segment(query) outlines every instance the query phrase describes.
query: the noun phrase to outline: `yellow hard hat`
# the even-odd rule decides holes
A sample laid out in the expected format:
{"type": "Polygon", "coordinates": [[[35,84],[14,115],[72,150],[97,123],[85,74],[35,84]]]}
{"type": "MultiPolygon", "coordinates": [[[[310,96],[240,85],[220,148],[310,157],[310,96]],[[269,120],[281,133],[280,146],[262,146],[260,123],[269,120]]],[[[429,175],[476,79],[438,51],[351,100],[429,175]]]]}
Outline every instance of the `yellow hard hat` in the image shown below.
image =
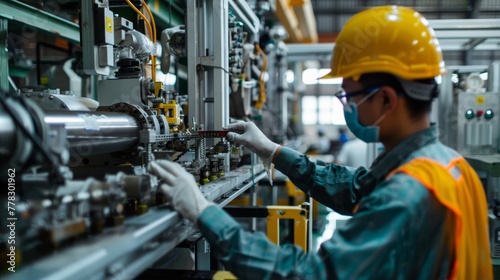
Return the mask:
{"type": "Polygon", "coordinates": [[[433,29],[429,25],[428,21],[419,13],[411,9],[397,6],[381,6],[368,9],[353,16],[344,26],[337,39],[332,53],[331,70],[324,78],[352,78],[357,81],[361,75],[365,73],[383,72],[392,74],[407,80],[431,78],[441,75],[446,72],[440,46],[433,29]]]}

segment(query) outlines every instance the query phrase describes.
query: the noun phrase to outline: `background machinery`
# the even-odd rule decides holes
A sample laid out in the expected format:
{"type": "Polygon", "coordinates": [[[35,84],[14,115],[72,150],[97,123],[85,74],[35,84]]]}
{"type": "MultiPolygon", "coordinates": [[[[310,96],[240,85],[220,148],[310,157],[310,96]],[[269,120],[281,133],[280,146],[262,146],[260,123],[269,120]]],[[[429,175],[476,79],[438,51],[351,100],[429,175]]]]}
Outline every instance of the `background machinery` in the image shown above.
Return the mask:
{"type": "MultiPolygon", "coordinates": [[[[152,13],[145,1],[109,1],[93,0],[79,2],[80,58],[64,65],[64,71],[51,71],[44,74],[53,79],[82,77],[77,87],[83,90],[16,87],[14,83],[1,83],[0,106],[0,166],[9,172],[0,174],[2,181],[9,182],[8,192],[4,194],[2,212],[9,214],[1,220],[0,243],[3,268],[15,269],[17,273],[4,275],[11,279],[106,279],[132,279],[154,265],[172,269],[167,256],[189,253],[188,261],[183,262],[184,267],[199,270],[211,270],[209,246],[196,232],[192,225],[171,209],[158,187],[158,179],[147,171],[148,162],[157,159],[166,159],[178,162],[194,175],[206,197],[222,207],[244,192],[250,191],[266,174],[261,163],[240,147],[227,142],[222,127],[232,121],[261,119],[266,110],[266,101],[274,96],[266,91],[266,81],[274,82],[278,77],[265,80],[267,67],[278,67],[268,61],[267,54],[276,55],[269,42],[258,41],[265,30],[261,19],[245,1],[186,1],[185,6],[185,25],[172,25],[157,34],[155,19],[163,20],[156,6],[152,13]],[[187,82],[176,88],[168,87],[160,77],[174,76],[187,82]],[[117,11],[134,10],[133,16],[123,17],[117,11]]],[[[17,1],[9,1],[4,8],[20,5],[17,1]]],[[[281,58],[285,50],[281,45],[278,50],[281,58]]],[[[79,39],[69,35],[75,42],[79,39]]]]}

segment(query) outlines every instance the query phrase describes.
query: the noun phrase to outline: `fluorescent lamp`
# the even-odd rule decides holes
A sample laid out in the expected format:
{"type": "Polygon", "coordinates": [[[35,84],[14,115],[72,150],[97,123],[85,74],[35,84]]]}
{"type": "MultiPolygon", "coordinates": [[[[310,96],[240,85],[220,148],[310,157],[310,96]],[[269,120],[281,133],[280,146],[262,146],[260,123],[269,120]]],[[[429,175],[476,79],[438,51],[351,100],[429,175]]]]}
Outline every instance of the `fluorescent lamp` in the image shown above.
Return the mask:
{"type": "Polygon", "coordinates": [[[302,73],[302,77],[303,83],[307,85],[316,84],[334,84],[338,85],[342,84],[342,78],[326,79],[318,79],[321,77],[329,73],[330,69],[326,68],[320,69],[312,68],[311,68],[304,70],[302,73]]]}
{"type": "Polygon", "coordinates": [[[290,84],[292,84],[293,83],[295,79],[294,72],[291,70],[287,70],[286,75],[285,73],[286,79],[286,81],[290,84]]]}

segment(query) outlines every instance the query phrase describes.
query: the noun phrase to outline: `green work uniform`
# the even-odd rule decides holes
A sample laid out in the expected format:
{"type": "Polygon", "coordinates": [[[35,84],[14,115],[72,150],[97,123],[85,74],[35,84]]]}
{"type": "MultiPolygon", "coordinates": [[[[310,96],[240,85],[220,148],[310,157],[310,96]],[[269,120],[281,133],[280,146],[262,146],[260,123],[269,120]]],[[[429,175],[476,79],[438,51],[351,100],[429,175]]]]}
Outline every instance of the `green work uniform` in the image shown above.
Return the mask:
{"type": "MultiPolygon", "coordinates": [[[[385,179],[376,182],[369,193],[360,192],[357,178],[366,174],[367,170],[362,167],[356,169],[335,164],[325,165],[310,161],[308,157],[288,148],[284,147],[275,161],[275,167],[286,175],[295,185],[321,203],[342,214],[354,215],[341,227],[337,228],[331,239],[322,243],[318,252],[305,253],[298,247],[291,245],[277,246],[270,242],[263,233],[250,233],[246,231],[223,210],[215,206],[210,206],[199,216],[197,223],[200,230],[210,243],[212,248],[228,270],[241,279],[446,279],[450,274],[454,259],[454,237],[446,223],[446,218],[450,213],[427,188],[414,178],[403,173],[397,173],[386,179],[384,174],[375,174],[385,179]]],[[[371,166],[370,171],[386,173],[416,158],[426,158],[444,164],[461,155],[439,142],[437,127],[433,126],[406,139],[388,153],[382,153],[371,166]]]]}

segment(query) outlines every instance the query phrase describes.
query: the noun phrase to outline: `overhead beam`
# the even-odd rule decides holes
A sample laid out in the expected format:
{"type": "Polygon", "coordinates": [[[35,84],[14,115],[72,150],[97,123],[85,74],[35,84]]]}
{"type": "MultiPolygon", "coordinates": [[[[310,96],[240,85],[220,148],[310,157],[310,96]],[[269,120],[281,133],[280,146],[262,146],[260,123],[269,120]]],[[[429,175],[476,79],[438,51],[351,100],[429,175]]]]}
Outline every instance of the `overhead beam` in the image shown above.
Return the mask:
{"type": "Polygon", "coordinates": [[[318,36],[315,15],[312,5],[311,0],[276,0],[276,16],[286,30],[290,37],[286,42],[293,43],[318,43],[318,36]]]}
{"type": "Polygon", "coordinates": [[[488,38],[500,38],[500,30],[435,30],[436,37],[440,40],[443,39],[455,39],[460,38],[465,39],[488,38]]]}
{"type": "Polygon", "coordinates": [[[485,19],[450,19],[428,20],[431,27],[435,30],[471,30],[469,29],[483,31],[491,29],[494,30],[500,30],[500,18],[487,18],[485,19]]]}
{"type": "Polygon", "coordinates": [[[287,59],[289,62],[298,61],[314,60],[321,61],[326,61],[330,59],[331,55],[334,45],[333,43],[321,43],[317,44],[287,44],[287,59]]]}
{"type": "Polygon", "coordinates": [[[278,19],[284,27],[290,36],[289,41],[293,43],[297,43],[302,42],[304,38],[302,32],[299,27],[299,23],[297,17],[293,11],[290,7],[287,0],[276,0],[276,15],[278,19]]]}
{"type": "MultiPolygon", "coordinates": [[[[304,61],[308,60],[325,61],[330,60],[332,51],[335,44],[333,43],[321,43],[317,44],[287,44],[287,60],[291,62],[296,61],[304,61]]],[[[441,48],[443,52],[450,51],[465,51],[470,47],[467,45],[463,45],[455,43],[446,44],[446,40],[441,40],[441,48]]],[[[487,43],[483,42],[475,47],[475,50],[498,50],[498,43],[487,43]]]]}
{"type": "MultiPolygon", "coordinates": [[[[486,41],[474,47],[475,52],[476,51],[494,51],[499,49],[499,45],[498,43],[486,41]]],[[[466,45],[465,46],[457,44],[443,44],[445,41],[441,44],[442,51],[464,51],[468,49],[470,48],[466,45]]]]}
{"type": "MultiPolygon", "coordinates": [[[[441,6],[443,7],[435,6],[417,6],[412,8],[423,14],[448,14],[453,13],[457,14],[462,13],[467,17],[472,11],[472,7],[451,7],[441,6]]],[[[351,7],[329,8],[319,9],[315,11],[315,15],[337,15],[342,14],[344,15],[355,14],[365,10],[371,6],[357,6],[355,7],[351,7]]],[[[488,13],[500,12],[500,7],[483,7],[480,12],[490,12],[488,13]]]]}
{"type": "Polygon", "coordinates": [[[303,37],[303,43],[318,43],[318,38],[317,29],[315,17],[312,5],[310,0],[290,0],[290,5],[291,5],[299,23],[299,27],[302,33],[303,37]]]}
{"type": "Polygon", "coordinates": [[[75,43],[80,43],[80,29],[79,25],[39,9],[33,7],[16,0],[2,0],[0,3],[0,18],[5,18],[11,21],[24,24],[32,28],[46,32],[75,43]]]}

